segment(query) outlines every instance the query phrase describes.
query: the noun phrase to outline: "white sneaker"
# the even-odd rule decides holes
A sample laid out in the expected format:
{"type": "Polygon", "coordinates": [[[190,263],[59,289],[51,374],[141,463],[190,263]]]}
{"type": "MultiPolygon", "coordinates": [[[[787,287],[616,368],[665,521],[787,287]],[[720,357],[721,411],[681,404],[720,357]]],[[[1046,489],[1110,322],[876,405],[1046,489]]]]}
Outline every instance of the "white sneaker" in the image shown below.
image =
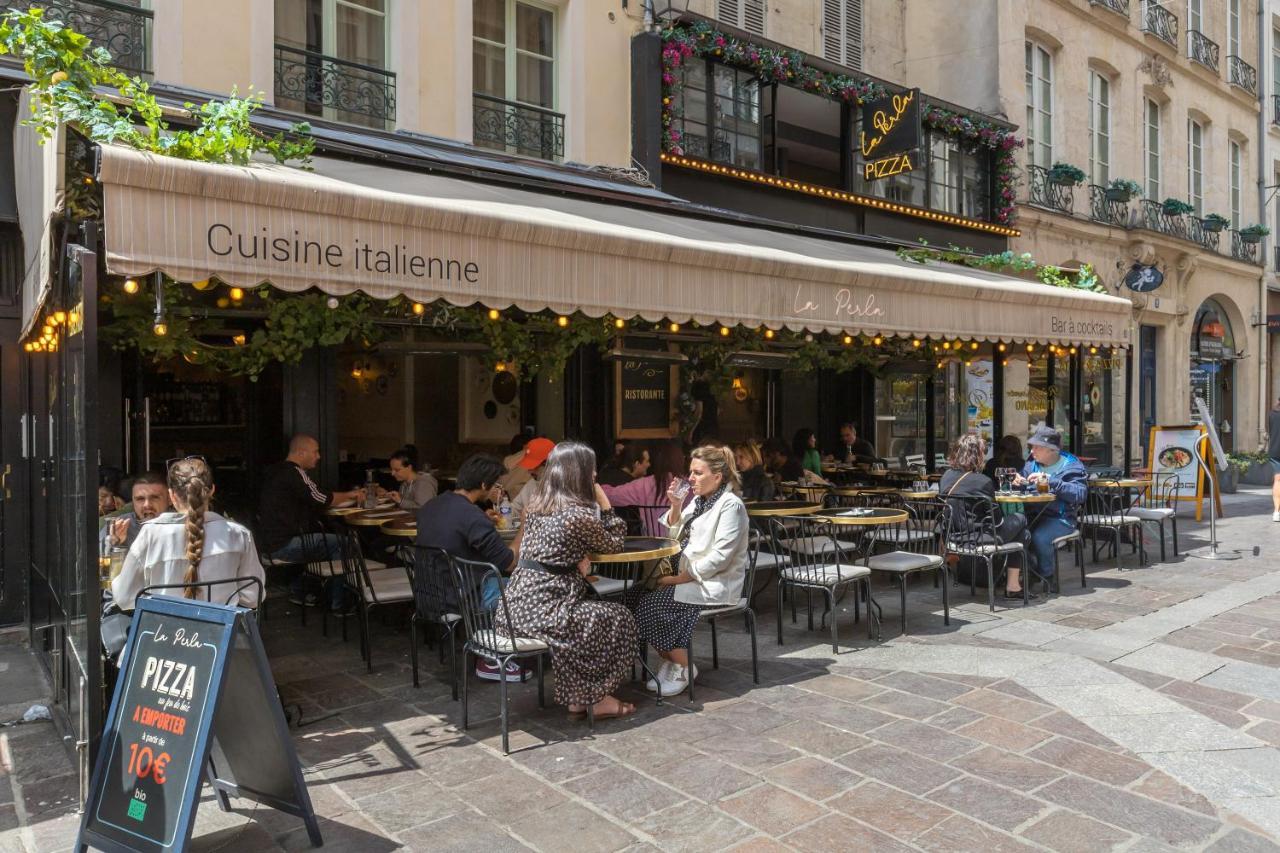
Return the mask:
{"type": "Polygon", "coordinates": [[[689,673],[686,667],[672,663],[664,677],[659,680],[661,695],[665,697],[675,696],[687,689],[689,682],[689,673]]]}
{"type": "Polygon", "coordinates": [[[1272,519],[1273,522],[1280,522],[1280,512],[1273,512],[1272,519]]]}
{"type": "Polygon", "coordinates": [[[672,665],[671,661],[663,660],[660,665],[656,673],[654,678],[650,678],[646,683],[646,689],[651,692],[657,692],[659,682],[666,677],[669,669],[672,665]]]}

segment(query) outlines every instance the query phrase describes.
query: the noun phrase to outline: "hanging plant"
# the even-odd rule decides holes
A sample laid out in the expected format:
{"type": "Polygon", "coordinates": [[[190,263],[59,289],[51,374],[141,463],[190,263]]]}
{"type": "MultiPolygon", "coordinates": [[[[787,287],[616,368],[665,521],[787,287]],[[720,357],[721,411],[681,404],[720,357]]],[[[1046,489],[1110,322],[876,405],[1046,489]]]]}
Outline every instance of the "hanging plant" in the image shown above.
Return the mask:
{"type": "Polygon", "coordinates": [[[1164,200],[1161,205],[1163,213],[1168,216],[1180,216],[1190,214],[1194,212],[1194,207],[1190,204],[1182,200],[1170,197],[1164,200]]]}
{"type": "Polygon", "coordinates": [[[980,269],[1006,273],[1031,273],[1038,281],[1051,286],[1079,289],[1102,293],[1107,292],[1090,264],[1083,264],[1074,272],[1066,271],[1057,266],[1038,264],[1030,253],[1015,254],[1011,251],[981,255],[954,245],[944,249],[932,247],[922,240],[920,248],[898,248],[897,253],[899,258],[915,263],[924,264],[934,261],[943,261],[980,269]]]}
{"type": "MultiPolygon", "coordinates": [[[[709,58],[750,72],[763,84],[781,83],[837,101],[855,105],[887,95],[888,91],[883,85],[867,78],[823,71],[807,64],[802,53],[796,50],[769,48],[727,35],[706,22],[668,26],[662,33],[662,145],[665,152],[677,155],[685,154],[684,140],[677,121],[680,116],[684,63],[692,57],[709,58]]],[[[993,151],[995,160],[996,198],[993,213],[996,222],[1008,225],[1016,218],[1014,202],[1018,180],[1017,151],[1024,143],[1010,130],[992,122],[933,105],[925,105],[921,117],[924,126],[957,138],[971,148],[983,147],[993,151]]]]}
{"type": "Polygon", "coordinates": [[[1200,220],[1205,231],[1214,233],[1218,233],[1222,231],[1230,224],[1230,220],[1223,216],[1215,213],[1211,213],[1200,220]]]}
{"type": "Polygon", "coordinates": [[[1076,186],[1082,184],[1086,178],[1085,171],[1071,164],[1059,162],[1052,165],[1048,171],[1048,179],[1050,183],[1066,186],[1076,186]]]}
{"type": "Polygon", "coordinates": [[[1107,201],[1126,203],[1135,197],[1141,196],[1141,186],[1136,182],[1129,179],[1118,178],[1111,181],[1105,192],[1107,201]]]}
{"type": "Polygon", "coordinates": [[[1270,228],[1262,224],[1254,224],[1239,230],[1240,239],[1244,242],[1253,244],[1260,243],[1263,238],[1271,233],[1270,228]]]}

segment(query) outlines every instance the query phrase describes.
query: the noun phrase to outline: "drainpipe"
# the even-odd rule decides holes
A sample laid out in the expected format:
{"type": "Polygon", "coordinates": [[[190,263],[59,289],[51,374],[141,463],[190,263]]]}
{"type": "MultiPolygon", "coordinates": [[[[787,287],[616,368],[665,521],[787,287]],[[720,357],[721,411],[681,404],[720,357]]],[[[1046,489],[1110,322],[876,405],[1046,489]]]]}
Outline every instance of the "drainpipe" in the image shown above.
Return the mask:
{"type": "MultiPolygon", "coordinates": [[[[1258,410],[1257,441],[1262,444],[1267,422],[1270,393],[1267,378],[1269,355],[1268,348],[1269,334],[1265,320],[1267,309],[1267,287],[1266,283],[1268,254],[1264,251],[1268,245],[1275,245],[1275,241],[1280,240],[1280,234],[1275,234],[1271,240],[1263,242],[1263,264],[1259,279],[1259,310],[1261,324],[1257,326],[1258,336],[1258,410]]],[[[1258,223],[1268,223],[1267,206],[1267,185],[1269,136],[1266,91],[1268,87],[1265,83],[1260,87],[1261,99],[1258,122],[1258,173],[1257,177],[1258,197],[1258,223]]],[[[1264,80],[1268,77],[1263,71],[1266,67],[1267,54],[1266,45],[1270,28],[1266,25],[1265,0],[1258,0],[1257,6],[1258,58],[1258,76],[1264,80]]]]}

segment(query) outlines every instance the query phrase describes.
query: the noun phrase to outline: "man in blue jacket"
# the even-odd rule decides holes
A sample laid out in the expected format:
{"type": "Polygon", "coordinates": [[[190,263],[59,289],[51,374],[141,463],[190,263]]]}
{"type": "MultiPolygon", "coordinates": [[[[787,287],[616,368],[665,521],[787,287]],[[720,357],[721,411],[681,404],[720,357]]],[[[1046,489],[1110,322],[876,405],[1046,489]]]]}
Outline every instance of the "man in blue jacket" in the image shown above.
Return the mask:
{"type": "MultiPolygon", "coordinates": [[[[1062,450],[1062,437],[1060,432],[1047,426],[1040,426],[1027,442],[1032,457],[1014,483],[1019,485],[1047,480],[1055,500],[1038,506],[1043,508],[1029,522],[1029,542],[1031,551],[1039,566],[1038,574],[1048,579],[1054,573],[1054,540],[1075,530],[1077,509],[1086,501],[1087,487],[1087,473],[1084,466],[1076,456],[1062,450]]],[[[1029,516],[1033,507],[1029,505],[1029,516]]]]}

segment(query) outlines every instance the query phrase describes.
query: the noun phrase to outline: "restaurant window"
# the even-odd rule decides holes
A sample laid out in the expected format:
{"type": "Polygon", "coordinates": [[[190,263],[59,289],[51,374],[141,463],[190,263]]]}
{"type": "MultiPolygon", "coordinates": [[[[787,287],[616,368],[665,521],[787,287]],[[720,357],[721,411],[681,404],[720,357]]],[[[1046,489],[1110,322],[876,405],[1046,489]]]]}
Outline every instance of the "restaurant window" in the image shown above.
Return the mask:
{"type": "Polygon", "coordinates": [[[1231,228],[1238,230],[1241,226],[1242,180],[1242,155],[1241,144],[1232,139],[1229,143],[1229,179],[1231,228]]]}
{"type": "Polygon", "coordinates": [[[685,65],[680,108],[677,112],[683,151],[688,156],[731,164],[745,169],[760,170],[762,166],[760,109],[761,93],[759,81],[748,72],[718,64],[693,61],[685,65]]]}
{"type": "Polygon", "coordinates": [[[1110,80],[1094,70],[1090,75],[1089,102],[1090,114],[1089,126],[1090,144],[1089,170],[1092,183],[1105,186],[1109,181],[1111,121],[1110,116],[1110,80]]]}
{"type": "Polygon", "coordinates": [[[823,40],[823,55],[826,60],[845,65],[856,70],[862,70],[862,58],[863,31],[862,22],[862,0],[823,0],[822,36],[823,40]]]}
{"type": "Polygon", "coordinates": [[[1073,422],[1076,418],[1075,403],[1072,397],[1071,370],[1071,359],[1069,355],[1059,356],[1050,356],[1045,359],[1047,371],[1048,360],[1052,359],[1052,381],[1049,385],[1051,392],[1049,403],[1052,426],[1063,435],[1063,448],[1079,456],[1080,452],[1073,440],[1073,422]]]}
{"type": "Polygon", "coordinates": [[[932,132],[929,136],[929,157],[927,176],[929,191],[929,208],[984,220],[989,215],[991,182],[988,153],[984,150],[968,148],[953,136],[932,132]]]}
{"type": "Polygon", "coordinates": [[[776,174],[796,180],[838,189],[844,188],[841,151],[842,123],[845,114],[840,102],[789,86],[780,85],[764,91],[765,111],[767,116],[769,103],[773,104],[773,121],[765,120],[765,126],[773,128],[772,137],[766,131],[765,163],[774,163],[776,174]]]}
{"type": "Polygon", "coordinates": [[[1188,119],[1188,202],[1193,206],[1196,217],[1202,216],[1203,200],[1203,158],[1204,130],[1202,125],[1194,119],[1188,119]]]}
{"type": "Polygon", "coordinates": [[[1233,450],[1234,399],[1233,395],[1236,352],[1233,330],[1228,316],[1222,305],[1215,300],[1209,299],[1202,303],[1196,313],[1191,335],[1191,350],[1189,415],[1192,423],[1199,423],[1200,419],[1194,401],[1196,397],[1203,399],[1209,412],[1217,427],[1224,448],[1229,451],[1233,450]]]}
{"type": "Polygon", "coordinates": [[[519,0],[473,0],[473,117],[474,143],[479,146],[548,159],[563,155],[564,116],[556,112],[556,16],[553,8],[519,0]]]}
{"type": "Polygon", "coordinates": [[[1053,79],[1052,56],[1048,49],[1032,41],[1025,41],[1025,84],[1027,99],[1025,128],[1028,164],[1049,169],[1053,161],[1053,79]]]}
{"type": "Polygon", "coordinates": [[[1153,99],[1147,98],[1144,102],[1145,127],[1144,142],[1145,151],[1146,187],[1145,195],[1148,199],[1161,200],[1161,105],[1153,99]]]}
{"type": "Polygon", "coordinates": [[[1024,442],[1037,425],[1047,421],[1048,399],[1047,360],[1037,352],[1029,357],[1025,352],[1014,351],[1004,361],[1004,392],[1002,430],[1003,434],[1018,435],[1024,442]]]}
{"type": "Polygon", "coordinates": [[[1112,404],[1113,374],[1121,357],[1118,352],[1100,350],[1090,353],[1086,349],[1082,353],[1081,378],[1079,408],[1083,440],[1079,455],[1088,461],[1088,465],[1113,466],[1112,437],[1116,430],[1112,421],[1115,408],[1112,404]]]}
{"type": "MultiPolygon", "coordinates": [[[[918,455],[923,461],[927,450],[926,414],[927,408],[927,389],[930,377],[927,371],[918,372],[892,372],[876,380],[876,434],[873,442],[878,452],[887,458],[896,460],[918,455]]],[[[945,444],[938,447],[939,452],[944,452],[945,444]]]]}
{"type": "Polygon", "coordinates": [[[386,72],[389,65],[387,0],[275,0],[276,100],[278,106],[343,122],[381,128],[394,118],[394,77],[386,72]]]}
{"type": "Polygon", "coordinates": [[[766,16],[765,0],[719,0],[716,4],[716,16],[718,20],[756,35],[765,36],[766,16]]]}

